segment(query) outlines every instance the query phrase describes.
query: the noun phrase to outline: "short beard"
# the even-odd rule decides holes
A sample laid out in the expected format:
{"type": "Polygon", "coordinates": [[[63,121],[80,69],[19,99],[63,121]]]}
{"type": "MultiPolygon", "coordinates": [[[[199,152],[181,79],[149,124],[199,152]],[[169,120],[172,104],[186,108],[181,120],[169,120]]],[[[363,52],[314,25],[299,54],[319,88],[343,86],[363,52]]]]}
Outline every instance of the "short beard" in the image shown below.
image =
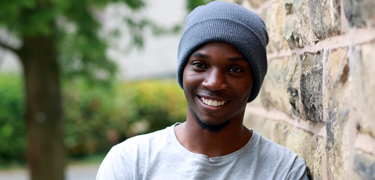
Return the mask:
{"type": "Polygon", "coordinates": [[[212,124],[208,124],[201,121],[197,115],[193,112],[194,115],[197,123],[200,127],[203,130],[207,130],[211,132],[218,132],[220,131],[230,123],[230,120],[228,120],[223,123],[216,125],[212,124]]]}

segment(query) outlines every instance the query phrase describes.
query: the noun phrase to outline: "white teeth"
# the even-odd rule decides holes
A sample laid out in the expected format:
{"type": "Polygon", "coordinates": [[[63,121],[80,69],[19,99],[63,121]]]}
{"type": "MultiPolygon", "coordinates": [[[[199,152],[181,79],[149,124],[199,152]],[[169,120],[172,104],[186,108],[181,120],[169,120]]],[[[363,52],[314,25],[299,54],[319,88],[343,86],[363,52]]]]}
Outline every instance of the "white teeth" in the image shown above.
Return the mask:
{"type": "Polygon", "coordinates": [[[201,97],[202,101],[206,104],[210,106],[215,106],[215,107],[223,105],[227,102],[226,101],[222,101],[207,99],[203,97],[201,97]]]}
{"type": "Polygon", "coordinates": [[[213,105],[212,100],[209,100],[207,104],[211,106],[213,105]]]}

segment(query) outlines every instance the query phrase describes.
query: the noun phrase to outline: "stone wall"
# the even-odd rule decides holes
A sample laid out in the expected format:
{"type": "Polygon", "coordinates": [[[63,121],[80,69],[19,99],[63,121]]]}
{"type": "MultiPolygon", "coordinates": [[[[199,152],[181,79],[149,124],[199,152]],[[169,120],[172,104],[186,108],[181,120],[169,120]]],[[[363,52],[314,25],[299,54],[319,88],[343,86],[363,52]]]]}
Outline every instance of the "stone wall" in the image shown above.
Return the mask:
{"type": "Polygon", "coordinates": [[[231,0],[257,13],[264,19],[269,33],[270,41],[267,47],[269,67],[260,96],[253,102],[248,105],[245,121],[246,125],[254,129],[274,141],[292,150],[305,160],[309,169],[311,177],[315,180],[352,179],[375,179],[375,0],[231,0]]]}

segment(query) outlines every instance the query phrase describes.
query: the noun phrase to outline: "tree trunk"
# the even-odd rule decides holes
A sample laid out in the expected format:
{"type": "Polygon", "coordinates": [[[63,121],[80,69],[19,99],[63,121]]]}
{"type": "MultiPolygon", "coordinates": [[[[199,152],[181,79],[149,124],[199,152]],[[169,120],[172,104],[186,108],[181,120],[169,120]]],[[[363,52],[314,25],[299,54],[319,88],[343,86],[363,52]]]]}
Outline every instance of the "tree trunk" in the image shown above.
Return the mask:
{"type": "Polygon", "coordinates": [[[27,157],[29,165],[31,180],[63,180],[65,168],[65,150],[63,142],[63,132],[62,111],[60,85],[60,73],[57,58],[55,34],[51,32],[51,35],[34,37],[23,38],[23,47],[20,49],[19,54],[23,66],[26,98],[26,112],[28,147],[27,157]]]}

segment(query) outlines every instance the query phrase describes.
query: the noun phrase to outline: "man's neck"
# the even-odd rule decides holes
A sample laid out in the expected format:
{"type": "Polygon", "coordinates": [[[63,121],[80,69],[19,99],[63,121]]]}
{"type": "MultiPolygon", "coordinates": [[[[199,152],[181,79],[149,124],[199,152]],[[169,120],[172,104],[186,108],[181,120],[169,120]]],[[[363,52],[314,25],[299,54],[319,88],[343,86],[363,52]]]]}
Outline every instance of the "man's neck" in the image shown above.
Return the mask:
{"type": "Polygon", "coordinates": [[[194,120],[187,119],[187,121],[175,127],[175,130],[178,141],[188,150],[194,153],[203,154],[207,155],[209,158],[221,156],[229,154],[236,151],[245,146],[252,136],[252,132],[242,124],[242,121],[238,122],[234,121],[229,124],[224,128],[217,132],[213,132],[206,130],[202,129],[194,120]]]}

